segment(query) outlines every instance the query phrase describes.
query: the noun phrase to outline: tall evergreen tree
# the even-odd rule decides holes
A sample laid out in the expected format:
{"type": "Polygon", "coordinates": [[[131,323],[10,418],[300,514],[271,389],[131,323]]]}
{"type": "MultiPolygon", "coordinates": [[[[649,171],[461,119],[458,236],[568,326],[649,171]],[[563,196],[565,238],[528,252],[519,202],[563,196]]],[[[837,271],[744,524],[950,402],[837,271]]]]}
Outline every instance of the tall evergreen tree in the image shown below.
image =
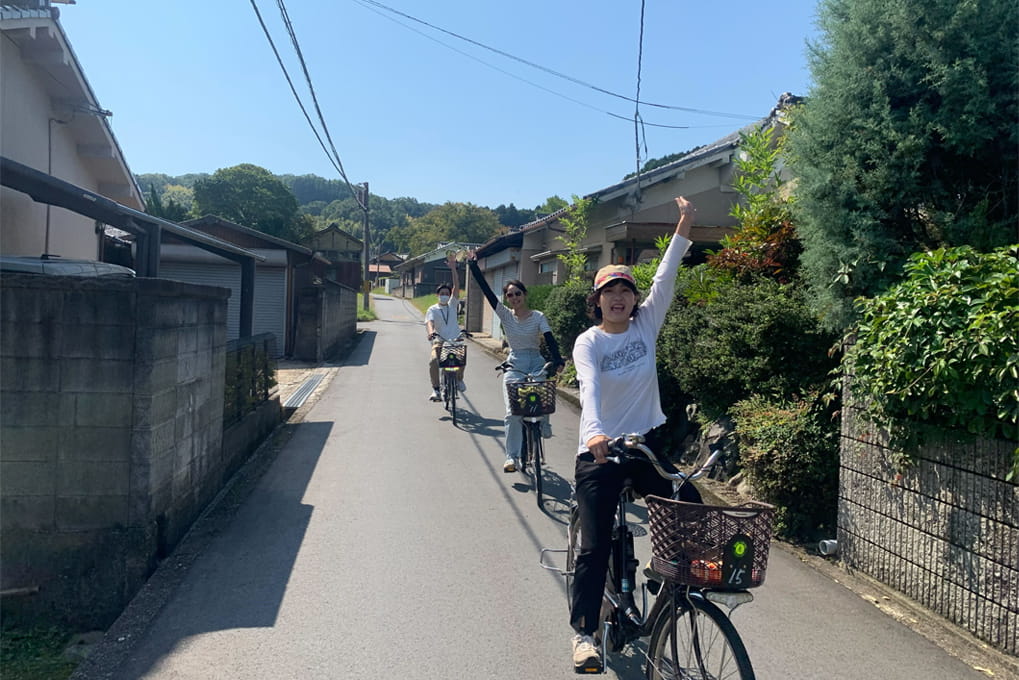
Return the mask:
{"type": "Polygon", "coordinates": [[[843,328],[852,321],[851,299],[881,292],[900,277],[902,264],[912,252],[938,247],[969,244],[984,250],[1016,241],[1019,129],[1019,6],[1015,0],[820,0],[819,13],[820,41],[812,46],[810,61],[814,84],[807,101],[795,117],[788,144],[799,181],[796,191],[799,209],[798,227],[804,246],[802,263],[818,309],[831,329],[843,328]]]}

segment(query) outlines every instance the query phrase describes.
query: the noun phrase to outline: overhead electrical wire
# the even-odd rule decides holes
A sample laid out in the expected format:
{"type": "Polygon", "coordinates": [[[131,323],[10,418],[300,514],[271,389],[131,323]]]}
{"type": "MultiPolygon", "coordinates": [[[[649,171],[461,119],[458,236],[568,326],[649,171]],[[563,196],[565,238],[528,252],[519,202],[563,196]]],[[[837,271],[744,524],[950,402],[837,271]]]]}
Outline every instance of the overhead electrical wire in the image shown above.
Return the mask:
{"type": "Polygon", "coordinates": [[[283,0],[276,0],[301,65],[324,133],[329,142],[329,149],[327,147],[300,97],[258,8],[255,0],[250,0],[251,5],[281,69],[293,95],[320,145],[331,163],[345,183],[362,210],[367,210],[366,206],[345,173],[338,153],[332,140],[318,104],[313,85],[296,37],[289,19],[283,0]]]}
{"type": "MultiPolygon", "coordinates": [[[[605,110],[561,93],[557,91],[543,86],[492,64],[469,53],[452,46],[426,33],[386,15],[366,5],[379,3],[370,3],[365,0],[352,0],[355,2],[391,21],[426,38],[498,72],[525,83],[548,93],[579,105],[618,119],[630,122],[631,118],[605,110]]],[[[644,123],[648,126],[671,129],[690,129],[689,125],[674,125],[651,123],[644,123]]]]}
{"type": "MultiPolygon", "coordinates": [[[[634,101],[635,105],[634,116],[634,129],[636,153],[636,181],[635,185],[638,201],[640,196],[641,156],[640,134],[643,127],[640,114],[640,94],[642,63],[643,40],[644,32],[645,0],[641,0],[640,21],[635,95],[634,101]]],[[[645,134],[645,153],[647,152],[646,139],[645,134]]]]}
{"type": "MultiPolygon", "coordinates": [[[[391,13],[405,18],[502,56],[555,76],[604,94],[636,104],[635,99],[597,86],[530,61],[435,25],[418,18],[395,9],[375,0],[352,0],[361,5],[369,4],[391,13]]],[[[760,117],[743,114],[720,112],[694,108],[648,102],[640,102],[648,106],[664,109],[674,110],[713,116],[741,119],[755,120],[760,117]]],[[[658,127],[671,127],[659,125],[658,127]]]]}

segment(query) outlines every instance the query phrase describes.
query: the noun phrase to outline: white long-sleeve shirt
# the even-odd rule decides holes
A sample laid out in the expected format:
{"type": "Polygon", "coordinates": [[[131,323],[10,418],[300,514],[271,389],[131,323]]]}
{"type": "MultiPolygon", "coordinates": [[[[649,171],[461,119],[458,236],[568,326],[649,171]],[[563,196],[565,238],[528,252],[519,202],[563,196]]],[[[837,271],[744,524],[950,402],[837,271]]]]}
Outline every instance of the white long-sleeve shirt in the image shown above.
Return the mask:
{"type": "Polygon", "coordinates": [[[573,355],[580,387],[581,413],[578,453],[587,452],[587,441],[598,434],[613,438],[623,434],[644,433],[664,423],[666,419],[661,407],[656,366],[656,340],[674,296],[676,274],[682,259],[692,242],[676,234],[672,239],[657,268],[650,291],[640,306],[640,312],[623,333],[608,333],[596,326],[585,331],[575,341],[573,355]]]}

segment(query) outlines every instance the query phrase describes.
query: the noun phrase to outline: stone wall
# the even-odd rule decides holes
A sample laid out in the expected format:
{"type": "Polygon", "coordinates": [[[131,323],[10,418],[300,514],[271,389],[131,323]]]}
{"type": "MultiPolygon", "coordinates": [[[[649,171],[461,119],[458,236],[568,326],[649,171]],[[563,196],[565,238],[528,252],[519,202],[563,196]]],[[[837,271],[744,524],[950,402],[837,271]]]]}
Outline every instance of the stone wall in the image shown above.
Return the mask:
{"type": "Polygon", "coordinates": [[[1019,651],[1019,484],[1004,481],[1017,442],[990,440],[962,440],[929,445],[922,452],[918,464],[899,473],[892,463],[884,439],[855,407],[849,406],[843,412],[838,527],[839,550],[845,563],[898,590],[999,649],[1015,656],[1019,651]]]}
{"type": "Polygon", "coordinates": [[[31,594],[4,600],[4,614],[62,621],[82,627],[106,627],[146,580],[159,557],[168,553],[223,484],[228,471],[222,445],[227,290],[156,279],[106,280],[4,275],[0,282],[0,524],[3,568],[0,589],[31,594]]]}

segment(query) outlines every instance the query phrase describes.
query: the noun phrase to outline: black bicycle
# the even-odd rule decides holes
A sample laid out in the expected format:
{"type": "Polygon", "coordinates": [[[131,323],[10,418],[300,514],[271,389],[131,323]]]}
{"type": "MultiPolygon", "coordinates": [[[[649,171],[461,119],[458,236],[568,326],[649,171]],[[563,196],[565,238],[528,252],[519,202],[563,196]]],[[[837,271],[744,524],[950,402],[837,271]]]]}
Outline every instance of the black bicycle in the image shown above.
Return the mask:
{"type": "MultiPolygon", "coordinates": [[[[556,380],[547,377],[553,372],[553,364],[548,362],[537,372],[527,374],[519,381],[506,383],[511,415],[522,417],[523,436],[519,458],[522,473],[531,468],[538,506],[542,507],[543,497],[543,448],[542,425],[547,416],[555,412],[556,402],[556,380]]],[[[510,362],[505,362],[496,367],[496,371],[509,371],[515,369],[510,362]]]]}
{"type": "Polygon", "coordinates": [[[466,363],[466,343],[463,339],[466,335],[462,334],[457,340],[451,341],[442,340],[439,349],[439,368],[442,374],[442,379],[440,383],[440,396],[446,410],[450,413],[454,427],[457,427],[457,396],[459,392],[459,383],[462,370],[466,363]]]}
{"type": "MultiPolygon", "coordinates": [[[[629,507],[635,500],[632,483],[626,482],[621,493],[611,541],[611,552],[602,609],[602,629],[598,638],[605,664],[577,672],[605,672],[609,651],[615,653],[641,638],[648,638],[645,669],[648,680],[755,680],[755,675],[745,647],[729,616],[737,607],[754,599],[748,589],[764,583],[774,506],[753,502],[734,507],[718,507],[647,496],[652,555],[642,588],[642,605],[636,603],[637,568],[633,538],[647,534],[643,527],[627,522],[629,507]],[[655,599],[649,609],[649,594],[655,599]]],[[[718,453],[714,453],[694,473],[686,475],[650,451],[640,435],[627,435],[612,442],[612,463],[636,460],[653,465],[660,475],[675,482],[676,494],[682,485],[705,474],[716,462],[718,453]]],[[[578,509],[574,500],[571,504],[566,549],[542,550],[540,565],[566,576],[568,596],[572,602],[573,575],[581,541],[578,509]],[[549,553],[566,553],[566,567],[562,570],[545,562],[549,553]]]]}

